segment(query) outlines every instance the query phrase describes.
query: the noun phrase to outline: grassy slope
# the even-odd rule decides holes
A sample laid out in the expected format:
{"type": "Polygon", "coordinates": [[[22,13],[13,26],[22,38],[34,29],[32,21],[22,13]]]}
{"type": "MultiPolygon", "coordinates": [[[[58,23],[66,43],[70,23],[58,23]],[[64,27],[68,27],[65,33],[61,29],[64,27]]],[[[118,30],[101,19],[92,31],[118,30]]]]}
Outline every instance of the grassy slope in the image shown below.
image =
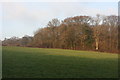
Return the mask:
{"type": "Polygon", "coordinates": [[[118,55],[116,54],[111,54],[95,52],[81,51],[68,50],[56,49],[50,49],[36,48],[32,48],[14,47],[3,47],[3,77],[12,78],[111,78],[118,77],[117,70],[118,72],[118,55]]]}

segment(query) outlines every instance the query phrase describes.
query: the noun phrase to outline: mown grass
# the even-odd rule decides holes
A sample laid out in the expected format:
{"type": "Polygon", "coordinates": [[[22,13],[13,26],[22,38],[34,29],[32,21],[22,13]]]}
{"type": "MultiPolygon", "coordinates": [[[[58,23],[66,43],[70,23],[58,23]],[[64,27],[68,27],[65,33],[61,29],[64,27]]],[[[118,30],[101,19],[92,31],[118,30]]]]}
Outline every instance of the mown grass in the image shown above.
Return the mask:
{"type": "Polygon", "coordinates": [[[36,48],[17,47],[3,47],[3,54],[2,52],[3,60],[3,78],[117,78],[118,76],[118,55],[116,54],[102,53],[98,52],[86,51],[65,50],[61,49],[54,49],[36,48]]]}

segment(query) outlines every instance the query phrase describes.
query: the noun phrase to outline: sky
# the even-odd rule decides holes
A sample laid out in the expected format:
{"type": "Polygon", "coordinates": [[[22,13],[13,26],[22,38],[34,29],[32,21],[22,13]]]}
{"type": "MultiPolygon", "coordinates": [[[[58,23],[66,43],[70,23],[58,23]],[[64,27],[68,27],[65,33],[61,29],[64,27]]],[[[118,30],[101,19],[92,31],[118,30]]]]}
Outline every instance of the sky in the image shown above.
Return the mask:
{"type": "Polygon", "coordinates": [[[53,19],[54,18],[59,18],[57,19],[62,20],[68,17],[77,16],[83,15],[94,16],[97,14],[106,15],[118,15],[118,2],[3,2],[1,3],[0,4],[0,40],[3,40],[5,38],[9,38],[13,36],[22,37],[25,35],[28,35],[33,36],[35,31],[40,28],[45,27],[46,27],[47,23],[53,19]]]}

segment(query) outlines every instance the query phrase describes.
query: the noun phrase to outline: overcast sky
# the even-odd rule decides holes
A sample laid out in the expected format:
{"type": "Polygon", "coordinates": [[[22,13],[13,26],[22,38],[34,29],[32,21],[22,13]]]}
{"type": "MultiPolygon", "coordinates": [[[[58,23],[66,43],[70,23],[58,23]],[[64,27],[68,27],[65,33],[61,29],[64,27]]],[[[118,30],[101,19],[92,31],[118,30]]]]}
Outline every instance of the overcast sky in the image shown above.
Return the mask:
{"type": "Polygon", "coordinates": [[[94,16],[99,13],[99,14],[106,15],[118,15],[118,3],[116,2],[7,2],[0,4],[0,11],[1,9],[0,18],[0,28],[2,28],[2,32],[1,34],[0,32],[0,39],[9,38],[13,36],[22,37],[25,35],[29,35],[33,36],[34,30],[35,32],[38,28],[45,27],[48,22],[49,21],[54,18],[58,18],[59,20],[63,20],[65,18],[73,16],[86,15],[90,16],[94,16]],[[2,34],[2,36],[1,35],[2,34]]]}

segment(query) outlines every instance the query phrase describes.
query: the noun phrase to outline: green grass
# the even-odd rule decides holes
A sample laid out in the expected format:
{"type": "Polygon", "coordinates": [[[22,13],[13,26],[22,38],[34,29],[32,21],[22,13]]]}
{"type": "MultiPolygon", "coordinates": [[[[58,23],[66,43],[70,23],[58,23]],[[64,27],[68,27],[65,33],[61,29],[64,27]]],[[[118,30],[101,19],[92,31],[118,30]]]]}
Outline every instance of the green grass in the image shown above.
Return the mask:
{"type": "Polygon", "coordinates": [[[53,49],[35,48],[16,47],[3,47],[3,78],[117,78],[118,76],[118,56],[117,54],[101,53],[99,52],[85,51],[65,50],[61,49],[53,49]]]}

